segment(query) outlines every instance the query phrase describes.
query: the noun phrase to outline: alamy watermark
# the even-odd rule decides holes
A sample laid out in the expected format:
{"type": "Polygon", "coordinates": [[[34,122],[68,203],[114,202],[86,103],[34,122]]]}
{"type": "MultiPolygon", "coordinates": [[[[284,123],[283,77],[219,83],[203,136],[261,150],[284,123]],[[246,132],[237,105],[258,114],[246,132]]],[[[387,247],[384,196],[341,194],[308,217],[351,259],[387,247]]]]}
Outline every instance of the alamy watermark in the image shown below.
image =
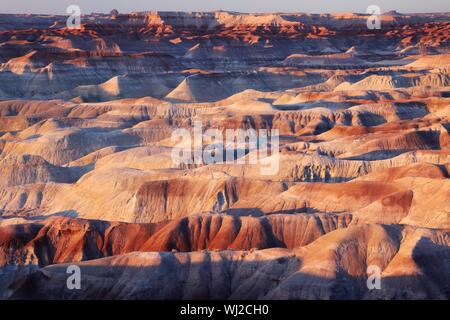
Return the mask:
{"type": "Polygon", "coordinates": [[[381,288],[381,269],[379,266],[375,265],[369,265],[367,269],[367,274],[371,274],[370,275],[367,280],[366,284],[368,289],[370,290],[374,290],[375,289],[380,290],[381,288]]]}
{"type": "Polygon", "coordinates": [[[228,129],[224,130],[214,129],[208,129],[203,133],[202,121],[195,121],[192,130],[181,128],[175,130],[172,134],[172,141],[177,143],[172,150],[172,161],[176,166],[186,165],[231,164],[246,164],[259,165],[261,175],[275,175],[279,169],[279,129],[273,129],[269,130],[265,129],[228,129]]]}
{"type": "Polygon", "coordinates": [[[66,281],[66,285],[69,290],[80,290],[81,288],[81,270],[79,266],[77,265],[69,265],[66,271],[67,274],[70,274],[66,281]]]}
{"type": "Polygon", "coordinates": [[[367,7],[366,12],[366,13],[370,15],[367,20],[367,28],[371,30],[377,29],[381,29],[381,17],[380,19],[381,13],[381,9],[379,6],[375,5],[371,5],[367,7]]]}
{"type": "Polygon", "coordinates": [[[67,7],[66,12],[66,13],[70,14],[68,18],[67,19],[66,24],[67,28],[72,29],[80,29],[81,27],[81,8],[77,5],[71,5],[67,7]]]}

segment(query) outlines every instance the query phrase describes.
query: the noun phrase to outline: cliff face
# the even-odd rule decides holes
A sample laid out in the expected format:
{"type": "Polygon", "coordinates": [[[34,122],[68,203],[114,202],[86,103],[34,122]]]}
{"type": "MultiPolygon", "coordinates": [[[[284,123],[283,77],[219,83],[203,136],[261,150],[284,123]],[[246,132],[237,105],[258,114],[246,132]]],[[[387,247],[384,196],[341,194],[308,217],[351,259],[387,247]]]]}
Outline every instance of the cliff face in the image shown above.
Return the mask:
{"type": "MultiPolygon", "coordinates": [[[[81,29],[65,29],[65,16],[0,15],[0,298],[181,299],[246,299],[449,299],[450,278],[450,141],[449,14],[383,14],[381,30],[367,30],[365,14],[241,14],[229,12],[139,12],[112,16],[97,14],[83,17],[81,29]],[[203,132],[213,128],[224,134],[226,129],[279,130],[279,151],[269,155],[262,143],[252,149],[244,143],[232,146],[232,163],[176,163],[172,157],[178,142],[172,137],[178,128],[190,133],[199,121],[203,132]],[[71,291],[66,288],[66,268],[73,263],[81,267],[83,291],[71,291]],[[366,284],[372,265],[381,271],[381,290],[369,290],[366,284]],[[271,174],[263,174],[267,164],[277,164],[271,174]],[[264,161],[249,162],[256,155],[264,161]]],[[[206,136],[197,149],[206,150],[211,142],[206,136]]],[[[215,141],[222,150],[227,141],[215,141]]]]}
{"type": "Polygon", "coordinates": [[[200,251],[205,249],[216,250],[224,250],[228,249],[239,250],[262,249],[273,247],[284,247],[290,249],[306,245],[325,234],[339,228],[346,228],[352,219],[350,214],[332,215],[314,215],[310,216],[277,214],[266,217],[238,217],[226,215],[207,215],[185,218],[152,224],[136,224],[76,219],[59,217],[28,223],[1,226],[1,258],[0,262],[2,267],[16,263],[20,265],[36,264],[42,267],[53,264],[88,260],[135,251],[200,251]]]}
{"type": "Polygon", "coordinates": [[[365,225],[332,232],[320,238],[309,245],[295,250],[269,249],[258,251],[232,251],[176,253],[137,252],[78,263],[84,275],[83,290],[69,290],[60,284],[65,282],[67,264],[48,266],[31,275],[14,291],[13,298],[35,298],[39,297],[75,299],[136,299],[311,299],[407,299],[446,298],[448,294],[448,248],[448,234],[437,231],[375,225],[365,225]],[[380,265],[383,269],[382,286],[381,290],[368,290],[366,284],[367,274],[366,265],[380,265]]]}

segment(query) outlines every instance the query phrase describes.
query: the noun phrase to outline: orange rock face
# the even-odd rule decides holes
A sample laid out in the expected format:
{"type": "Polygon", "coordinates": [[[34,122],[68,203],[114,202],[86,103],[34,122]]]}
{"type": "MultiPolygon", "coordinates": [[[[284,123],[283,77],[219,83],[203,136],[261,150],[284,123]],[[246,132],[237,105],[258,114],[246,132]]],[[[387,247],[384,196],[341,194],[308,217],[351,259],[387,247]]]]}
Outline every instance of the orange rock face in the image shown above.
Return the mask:
{"type": "Polygon", "coordinates": [[[64,16],[0,15],[0,299],[450,299],[450,121],[449,14],[384,14],[380,30],[367,30],[365,14],[264,14],[155,12],[84,16],[80,30],[66,29],[64,16]],[[226,137],[227,129],[270,133],[279,140],[270,144],[214,140],[211,135],[226,137]],[[66,285],[68,266],[79,265],[84,290],[69,290],[66,285]],[[189,163],[178,163],[173,157],[182,145],[201,157],[189,163]],[[203,156],[214,144],[214,152],[231,150],[228,163],[225,152],[212,163],[203,156]],[[201,142],[176,140],[180,130],[192,138],[199,122],[201,142]],[[380,288],[367,285],[376,269],[380,288]],[[266,175],[267,164],[275,169],[266,175]]]}

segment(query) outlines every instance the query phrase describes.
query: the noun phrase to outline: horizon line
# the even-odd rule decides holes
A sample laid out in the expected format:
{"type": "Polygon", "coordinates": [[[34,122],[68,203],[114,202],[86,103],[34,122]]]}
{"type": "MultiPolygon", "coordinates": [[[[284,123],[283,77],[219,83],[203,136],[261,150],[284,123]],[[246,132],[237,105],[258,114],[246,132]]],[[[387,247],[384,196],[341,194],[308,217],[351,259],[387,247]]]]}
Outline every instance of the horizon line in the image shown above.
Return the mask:
{"type": "MultiPolygon", "coordinates": [[[[249,11],[240,11],[217,9],[219,10],[189,10],[191,11],[183,10],[152,10],[136,11],[118,12],[124,15],[128,14],[141,13],[147,13],[151,12],[158,13],[166,12],[183,13],[205,13],[226,12],[236,14],[254,14],[258,15],[267,14],[297,14],[320,15],[345,14],[353,14],[370,15],[370,13],[365,12],[347,11],[325,12],[290,11],[257,11],[253,12],[249,11]]],[[[437,14],[450,14],[450,11],[417,12],[407,12],[395,10],[389,10],[384,12],[379,15],[385,15],[395,13],[399,15],[413,15],[426,14],[430,15],[437,14]]],[[[67,13],[60,13],[38,12],[34,13],[24,12],[0,12],[0,15],[38,15],[61,16],[65,16],[70,15],[67,13]]],[[[86,15],[99,14],[109,15],[110,11],[115,9],[113,8],[108,11],[92,11],[89,13],[82,13],[82,15],[86,15]]]]}

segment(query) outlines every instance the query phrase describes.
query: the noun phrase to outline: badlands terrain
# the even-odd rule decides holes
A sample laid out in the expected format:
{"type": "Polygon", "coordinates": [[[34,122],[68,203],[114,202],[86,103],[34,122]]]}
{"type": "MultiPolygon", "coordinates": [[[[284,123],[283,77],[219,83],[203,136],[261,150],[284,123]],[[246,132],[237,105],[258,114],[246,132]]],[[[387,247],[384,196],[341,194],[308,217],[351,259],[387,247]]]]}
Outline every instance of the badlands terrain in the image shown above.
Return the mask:
{"type": "MultiPolygon", "coordinates": [[[[0,299],[450,299],[450,13],[405,15],[391,11],[381,16],[381,29],[368,30],[364,14],[269,14],[146,12],[112,16],[100,14],[83,16],[80,29],[66,29],[66,16],[0,14],[0,299]],[[279,169],[271,175],[261,175],[261,163],[176,164],[173,160],[173,132],[181,127],[190,131],[197,120],[205,129],[263,129],[279,133],[279,151],[266,155],[279,162],[279,169]],[[66,285],[68,265],[81,267],[81,290],[69,290],[66,285]],[[381,271],[380,289],[370,290],[366,284],[372,265],[381,271]]],[[[257,151],[244,148],[243,161],[257,151]]]]}

